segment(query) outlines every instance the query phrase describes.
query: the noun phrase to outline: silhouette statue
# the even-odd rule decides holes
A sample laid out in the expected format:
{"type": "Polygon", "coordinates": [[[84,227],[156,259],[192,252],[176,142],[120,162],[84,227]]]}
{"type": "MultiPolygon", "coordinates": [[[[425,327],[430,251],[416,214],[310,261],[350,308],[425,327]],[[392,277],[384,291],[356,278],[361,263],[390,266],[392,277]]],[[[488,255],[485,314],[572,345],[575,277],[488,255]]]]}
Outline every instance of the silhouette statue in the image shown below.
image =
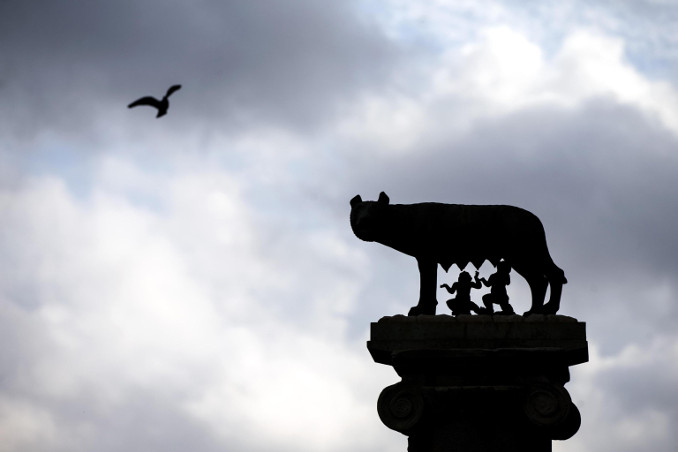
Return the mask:
{"type": "Polygon", "coordinates": [[[480,282],[487,287],[491,287],[490,293],[483,296],[483,303],[486,307],[478,313],[493,314],[494,312],[493,304],[499,304],[502,310],[500,314],[514,314],[514,310],[509,303],[509,298],[507,293],[506,286],[510,284],[510,275],[511,267],[507,262],[502,261],[497,264],[497,272],[491,275],[488,279],[480,278],[480,282]]]}
{"type": "Polygon", "coordinates": [[[472,288],[479,289],[482,287],[481,280],[478,279],[478,273],[476,270],[474,280],[473,282],[470,275],[467,271],[462,271],[459,275],[457,282],[450,287],[448,284],[443,284],[439,287],[446,289],[450,294],[457,294],[456,298],[449,299],[446,303],[454,316],[464,314],[469,315],[472,311],[477,313],[481,312],[479,307],[475,303],[471,301],[470,292],[472,288]]]}
{"type": "Polygon", "coordinates": [[[543,225],[535,215],[521,208],[503,205],[469,205],[432,203],[422,203],[406,205],[398,204],[390,205],[388,196],[383,191],[377,201],[363,201],[359,195],[351,199],[350,223],[356,236],[364,241],[375,241],[416,258],[420,274],[420,292],[418,304],[409,310],[409,315],[435,314],[437,302],[436,297],[437,263],[447,271],[453,263],[463,270],[470,261],[478,269],[486,259],[496,266],[502,258],[518,273],[525,278],[531,289],[532,302],[530,310],[525,313],[555,314],[559,310],[562,285],[567,282],[562,270],[554,264],[547,247],[543,225]],[[546,290],[550,284],[550,300],[544,305],[546,290]]]}
{"type": "Polygon", "coordinates": [[[128,108],[132,108],[138,106],[151,106],[157,109],[158,111],[156,118],[160,118],[166,114],[169,107],[169,103],[168,99],[170,95],[181,88],[181,85],[177,84],[170,87],[167,91],[164,97],[160,100],[150,96],[146,96],[138,99],[128,105],[128,108]]]}

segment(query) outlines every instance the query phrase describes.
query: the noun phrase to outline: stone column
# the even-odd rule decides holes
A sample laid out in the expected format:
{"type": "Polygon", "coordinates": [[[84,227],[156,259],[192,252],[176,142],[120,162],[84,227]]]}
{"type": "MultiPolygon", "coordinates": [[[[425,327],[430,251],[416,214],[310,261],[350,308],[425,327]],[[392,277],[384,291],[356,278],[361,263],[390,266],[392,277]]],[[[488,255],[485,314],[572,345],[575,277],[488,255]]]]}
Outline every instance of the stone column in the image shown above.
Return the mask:
{"type": "Polygon", "coordinates": [[[588,362],[588,348],[584,323],[570,317],[555,315],[510,316],[486,315],[453,317],[446,315],[421,315],[385,317],[371,325],[371,337],[367,345],[375,362],[392,366],[402,380],[384,389],[378,399],[378,414],[386,426],[408,436],[408,452],[550,452],[552,440],[565,440],[576,434],[581,422],[580,414],[564,386],[569,380],[569,366],[588,362]]]}

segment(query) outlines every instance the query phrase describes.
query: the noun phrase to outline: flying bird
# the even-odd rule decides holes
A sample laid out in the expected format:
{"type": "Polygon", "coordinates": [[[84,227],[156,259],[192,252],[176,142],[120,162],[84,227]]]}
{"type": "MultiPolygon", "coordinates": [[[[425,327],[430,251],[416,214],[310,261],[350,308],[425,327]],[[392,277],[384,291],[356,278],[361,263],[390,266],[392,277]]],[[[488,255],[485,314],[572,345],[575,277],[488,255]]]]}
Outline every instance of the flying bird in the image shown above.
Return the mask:
{"type": "Polygon", "coordinates": [[[150,96],[146,96],[138,99],[128,105],[128,108],[131,108],[142,105],[151,106],[157,109],[158,111],[156,118],[160,118],[166,114],[169,107],[169,103],[168,99],[170,95],[181,88],[181,85],[177,84],[170,87],[167,91],[164,97],[160,100],[150,96]]]}

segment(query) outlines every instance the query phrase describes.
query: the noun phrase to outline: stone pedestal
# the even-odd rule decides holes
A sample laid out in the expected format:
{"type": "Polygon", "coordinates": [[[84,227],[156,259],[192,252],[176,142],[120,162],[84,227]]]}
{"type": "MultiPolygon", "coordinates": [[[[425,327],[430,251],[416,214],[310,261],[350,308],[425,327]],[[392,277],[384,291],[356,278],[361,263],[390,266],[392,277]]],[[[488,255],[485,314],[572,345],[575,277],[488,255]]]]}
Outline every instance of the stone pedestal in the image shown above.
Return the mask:
{"type": "Polygon", "coordinates": [[[569,381],[569,366],[586,362],[588,358],[585,324],[570,317],[554,315],[510,316],[420,316],[410,317],[403,316],[385,317],[371,325],[371,338],[367,345],[375,362],[392,366],[403,380],[384,389],[378,399],[378,413],[384,425],[409,437],[408,452],[551,452],[551,441],[568,439],[576,433],[581,423],[580,414],[563,385],[569,381]]]}

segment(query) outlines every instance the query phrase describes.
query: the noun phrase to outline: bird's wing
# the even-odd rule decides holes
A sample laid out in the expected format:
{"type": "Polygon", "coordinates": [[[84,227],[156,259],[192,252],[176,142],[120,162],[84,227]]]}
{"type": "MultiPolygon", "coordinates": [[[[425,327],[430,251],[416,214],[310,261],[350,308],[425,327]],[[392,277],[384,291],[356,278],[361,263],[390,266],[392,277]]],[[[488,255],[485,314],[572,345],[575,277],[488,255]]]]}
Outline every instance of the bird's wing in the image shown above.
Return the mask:
{"type": "Polygon", "coordinates": [[[128,105],[128,108],[132,108],[138,106],[144,105],[151,106],[156,108],[160,108],[160,101],[150,96],[146,96],[141,98],[140,98],[133,102],[128,105]]]}
{"type": "Polygon", "coordinates": [[[172,85],[168,90],[165,96],[166,97],[168,97],[173,93],[183,87],[179,84],[175,85],[172,85]]]}

